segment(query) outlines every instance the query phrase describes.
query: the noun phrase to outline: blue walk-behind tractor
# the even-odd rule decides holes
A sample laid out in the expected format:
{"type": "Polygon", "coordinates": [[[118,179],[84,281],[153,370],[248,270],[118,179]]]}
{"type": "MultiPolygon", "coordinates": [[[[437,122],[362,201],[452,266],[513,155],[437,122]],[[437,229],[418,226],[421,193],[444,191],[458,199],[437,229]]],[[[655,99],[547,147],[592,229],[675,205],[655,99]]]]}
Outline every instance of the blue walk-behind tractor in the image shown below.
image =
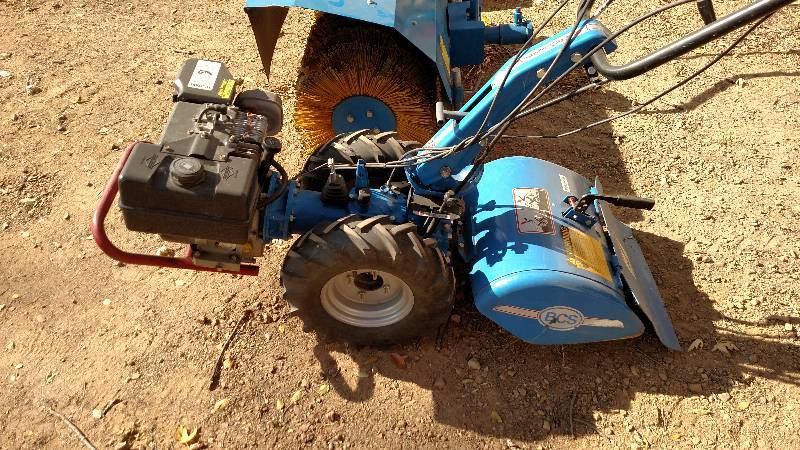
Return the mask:
{"type": "Polygon", "coordinates": [[[127,149],[105,191],[91,226],[97,243],[111,257],[129,263],[249,275],[257,274],[256,260],[271,241],[301,234],[286,255],[281,274],[286,299],[309,328],[334,338],[362,344],[398,343],[436,330],[448,319],[457,289],[465,289],[480,312],[517,337],[534,344],[570,344],[636,337],[649,325],[668,349],[681,347],[643,255],[629,227],[615,218],[610,205],[650,209],[654,201],[605,193],[599,179],[592,182],[567,168],[539,159],[518,156],[487,161],[494,146],[512,122],[615,79],[632,78],[747,24],[754,23],[708,64],[664,93],[687,82],[718,60],[775,11],[794,0],[761,0],[717,20],[709,1],[699,3],[706,26],[634,62],[615,67],[607,59],[617,35],[657,13],[695,0],[679,0],[635,20],[612,34],[590,12],[593,0],[582,0],[573,26],[535,44],[533,36],[456,112],[437,104],[435,119],[444,125],[425,145],[403,140],[393,131],[349,130],[316,149],[299,175],[292,180],[274,157],[282,145],[274,136],[282,127],[282,108],[278,95],[258,90],[240,92],[224,63],[199,59],[187,60],[177,77],[172,114],[158,143],[136,142],[127,149]],[[117,193],[125,224],[131,231],[160,234],[166,240],[189,244],[185,256],[170,257],[128,253],[112,245],[102,226],[117,193]],[[589,83],[570,92],[552,90],[573,70],[585,70],[589,83]]]}

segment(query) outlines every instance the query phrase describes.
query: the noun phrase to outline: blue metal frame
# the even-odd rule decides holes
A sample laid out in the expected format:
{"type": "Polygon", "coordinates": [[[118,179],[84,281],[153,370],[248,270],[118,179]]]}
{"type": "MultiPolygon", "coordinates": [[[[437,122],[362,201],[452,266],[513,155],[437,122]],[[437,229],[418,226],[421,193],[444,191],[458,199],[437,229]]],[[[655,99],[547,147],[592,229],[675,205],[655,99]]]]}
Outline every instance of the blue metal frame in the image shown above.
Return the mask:
{"type": "MultiPolygon", "coordinates": [[[[435,63],[447,95],[452,98],[453,92],[450,56],[450,42],[447,19],[447,0],[371,0],[357,1],[335,0],[247,0],[245,8],[248,12],[262,8],[281,8],[298,7],[337,15],[380,25],[395,29],[426,56],[435,63]]],[[[274,43],[265,43],[267,47],[274,48],[274,43]]],[[[257,42],[259,38],[259,31],[255,29],[257,42]]]]}
{"type": "MultiPolygon", "coordinates": [[[[510,113],[524,98],[539,80],[537,73],[541,69],[545,69],[552,63],[568,37],[569,28],[532,46],[524,52],[510,71],[501,91],[499,87],[501,81],[510,68],[512,61],[505,63],[469,101],[459,110],[467,115],[459,120],[450,120],[426,143],[424,147],[444,147],[454,145],[464,139],[477,133],[487,114],[494,98],[498,97],[486,126],[491,126],[510,113]]],[[[472,162],[480,151],[480,146],[476,144],[452,156],[421,164],[408,170],[408,176],[418,190],[428,192],[443,192],[455,188],[471,167],[472,162]],[[442,170],[446,165],[448,170],[442,170]]],[[[573,64],[569,57],[575,53],[584,55],[604,41],[609,33],[598,21],[590,20],[583,22],[568,49],[553,69],[545,82],[550,81],[560,75],[573,64]]],[[[610,53],[617,47],[610,42],[604,49],[610,53]]]]}

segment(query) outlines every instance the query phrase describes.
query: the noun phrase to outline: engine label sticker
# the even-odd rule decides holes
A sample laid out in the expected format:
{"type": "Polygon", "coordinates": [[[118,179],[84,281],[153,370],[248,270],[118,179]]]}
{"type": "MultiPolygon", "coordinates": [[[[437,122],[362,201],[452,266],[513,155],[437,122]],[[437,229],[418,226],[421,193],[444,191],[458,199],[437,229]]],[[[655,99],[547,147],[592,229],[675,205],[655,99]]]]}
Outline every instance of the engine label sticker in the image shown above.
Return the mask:
{"type": "Polygon", "coordinates": [[[554,234],[554,224],[551,211],[549,195],[545,189],[539,188],[513,188],[513,196],[516,216],[517,228],[518,232],[524,234],[533,233],[554,234]]]}
{"type": "Polygon", "coordinates": [[[188,87],[203,90],[212,91],[214,88],[216,80],[222,65],[220,62],[202,60],[198,60],[188,83],[188,87]]]}
{"type": "Polygon", "coordinates": [[[609,282],[613,281],[612,280],[608,262],[607,263],[605,252],[599,240],[577,229],[561,226],[560,228],[563,240],[565,254],[569,263],[578,268],[594,273],[609,282]]]}
{"type": "Polygon", "coordinates": [[[613,328],[624,328],[624,323],[619,320],[587,317],[580,311],[574,308],[566,306],[552,306],[539,310],[532,309],[511,305],[498,305],[492,308],[494,311],[538,321],[543,327],[553,330],[560,331],[570,331],[582,326],[613,328]]]}

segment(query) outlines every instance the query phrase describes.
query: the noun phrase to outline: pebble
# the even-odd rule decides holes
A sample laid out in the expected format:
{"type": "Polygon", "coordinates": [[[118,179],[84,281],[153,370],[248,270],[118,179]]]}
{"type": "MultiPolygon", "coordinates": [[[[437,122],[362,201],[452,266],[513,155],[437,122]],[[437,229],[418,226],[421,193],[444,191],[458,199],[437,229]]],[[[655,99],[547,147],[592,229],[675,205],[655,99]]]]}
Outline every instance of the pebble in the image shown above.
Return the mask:
{"type": "Polygon", "coordinates": [[[38,85],[38,81],[37,77],[32,75],[28,77],[26,85],[26,93],[29,95],[34,95],[42,91],[38,85]]]}
{"type": "Polygon", "coordinates": [[[542,429],[547,432],[549,432],[551,429],[551,425],[548,420],[544,420],[542,425],[542,429]]]}
{"type": "Polygon", "coordinates": [[[6,70],[0,70],[0,78],[6,78],[11,77],[12,73],[6,70]]]}
{"type": "Polygon", "coordinates": [[[4,223],[0,224],[0,230],[4,230],[8,229],[10,225],[9,224],[8,222],[2,222],[4,223]]]}
{"type": "Polygon", "coordinates": [[[5,309],[6,305],[4,304],[0,304],[0,311],[3,311],[5,309]]]}
{"type": "Polygon", "coordinates": [[[112,302],[111,299],[106,298],[102,300],[102,304],[105,306],[110,306],[112,302]]]}
{"type": "Polygon", "coordinates": [[[91,414],[93,418],[98,419],[96,420],[102,419],[104,415],[103,414],[102,410],[98,409],[93,409],[91,414]]]}
{"type": "Polygon", "coordinates": [[[748,401],[742,401],[737,405],[737,409],[738,409],[741,411],[745,410],[749,408],[750,404],[748,401]]]}
{"type": "Polygon", "coordinates": [[[698,383],[689,383],[688,386],[689,391],[695,393],[699,394],[702,393],[702,385],[698,383]]]}
{"type": "Polygon", "coordinates": [[[793,330],[793,325],[790,323],[785,323],[784,326],[784,330],[790,332],[793,330]]]}
{"type": "Polygon", "coordinates": [[[70,220],[71,216],[69,213],[65,213],[67,214],[64,214],[63,219],[66,220],[70,220]]]}
{"type": "Polygon", "coordinates": [[[339,417],[339,414],[334,411],[330,410],[332,411],[327,412],[325,416],[326,419],[331,422],[335,422],[338,421],[339,417]]]}
{"type": "Polygon", "coordinates": [[[160,246],[155,252],[157,256],[168,257],[173,257],[175,254],[175,250],[174,250],[170,248],[165,245],[160,246]]]}
{"type": "Polygon", "coordinates": [[[226,408],[230,403],[230,402],[229,398],[222,398],[215,403],[213,407],[213,411],[216,412],[220,411],[226,408]]]}
{"type": "Polygon", "coordinates": [[[42,315],[40,314],[35,316],[35,321],[39,323],[41,323],[45,322],[45,317],[42,315]]]}
{"type": "Polygon", "coordinates": [[[481,365],[479,361],[475,358],[473,357],[468,360],[467,363],[468,368],[472,370],[479,370],[481,369],[481,365]]]}
{"type": "Polygon", "coordinates": [[[731,398],[730,394],[724,392],[717,395],[717,396],[721,401],[726,402],[731,398]]]}

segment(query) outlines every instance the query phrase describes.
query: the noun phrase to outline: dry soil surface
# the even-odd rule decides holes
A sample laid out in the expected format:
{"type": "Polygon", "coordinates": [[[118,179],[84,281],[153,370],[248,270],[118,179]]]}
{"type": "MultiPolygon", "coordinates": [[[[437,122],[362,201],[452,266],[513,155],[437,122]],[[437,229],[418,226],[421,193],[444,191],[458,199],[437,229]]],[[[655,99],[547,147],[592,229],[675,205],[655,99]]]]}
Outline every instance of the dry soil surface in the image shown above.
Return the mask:
{"type": "MultiPolygon", "coordinates": [[[[445,448],[779,448],[800,447],[800,331],[800,239],[800,9],[796,3],[777,14],[718,65],[638,115],[559,140],[504,140],[496,156],[518,153],[550,159],[588,176],[601,175],[609,191],[653,197],[658,201],[655,212],[620,212],[636,231],[685,350],[668,353],[652,335],[623,342],[544,348],[522,343],[483,318],[466,300],[459,303],[439,351],[430,339],[388,350],[320,343],[282,304],[277,272],[289,244],[276,244],[267,249],[260,278],[116,265],[96,247],[88,231],[89,218],[123,147],[132,140],[158,136],[170,108],[171,80],[181,61],[193,55],[222,60],[246,83],[280,92],[290,118],[296,77],[312,14],[294,9],[283,27],[270,80],[264,75],[240,0],[171,2],[55,0],[0,0],[0,243],[0,448],[80,448],[76,435],[43,408],[45,404],[69,418],[100,448],[185,448],[176,441],[176,427],[199,428],[197,441],[210,447],[445,448]],[[257,301],[261,306],[232,343],[218,389],[208,390],[213,363],[244,309],[257,301]],[[406,369],[393,364],[389,351],[408,358],[406,369]]],[[[703,63],[726,44],[718,41],[640,79],[614,84],[517,125],[517,135],[570,128],[620,112],[645,101],[703,63]]],[[[695,8],[689,4],[622,37],[617,61],[637,56],[701,24],[695,8]]],[[[612,29],[657,5],[655,0],[615,3],[603,18],[612,29]]],[[[112,235],[122,246],[152,252],[162,244],[155,238],[125,233],[116,211],[109,219],[112,235]]],[[[281,160],[295,174],[304,157],[290,119],[286,121],[281,160]]],[[[510,18],[512,1],[488,3],[486,17],[497,22],[510,18]]],[[[493,48],[489,62],[469,75],[484,80],[506,52],[493,48]]],[[[540,21],[555,3],[548,0],[525,8],[526,14],[540,21]]],[[[545,31],[552,33],[567,25],[571,15],[563,15],[545,31]]],[[[718,13],[734,10],[736,1],[717,2],[718,13]]]]}

